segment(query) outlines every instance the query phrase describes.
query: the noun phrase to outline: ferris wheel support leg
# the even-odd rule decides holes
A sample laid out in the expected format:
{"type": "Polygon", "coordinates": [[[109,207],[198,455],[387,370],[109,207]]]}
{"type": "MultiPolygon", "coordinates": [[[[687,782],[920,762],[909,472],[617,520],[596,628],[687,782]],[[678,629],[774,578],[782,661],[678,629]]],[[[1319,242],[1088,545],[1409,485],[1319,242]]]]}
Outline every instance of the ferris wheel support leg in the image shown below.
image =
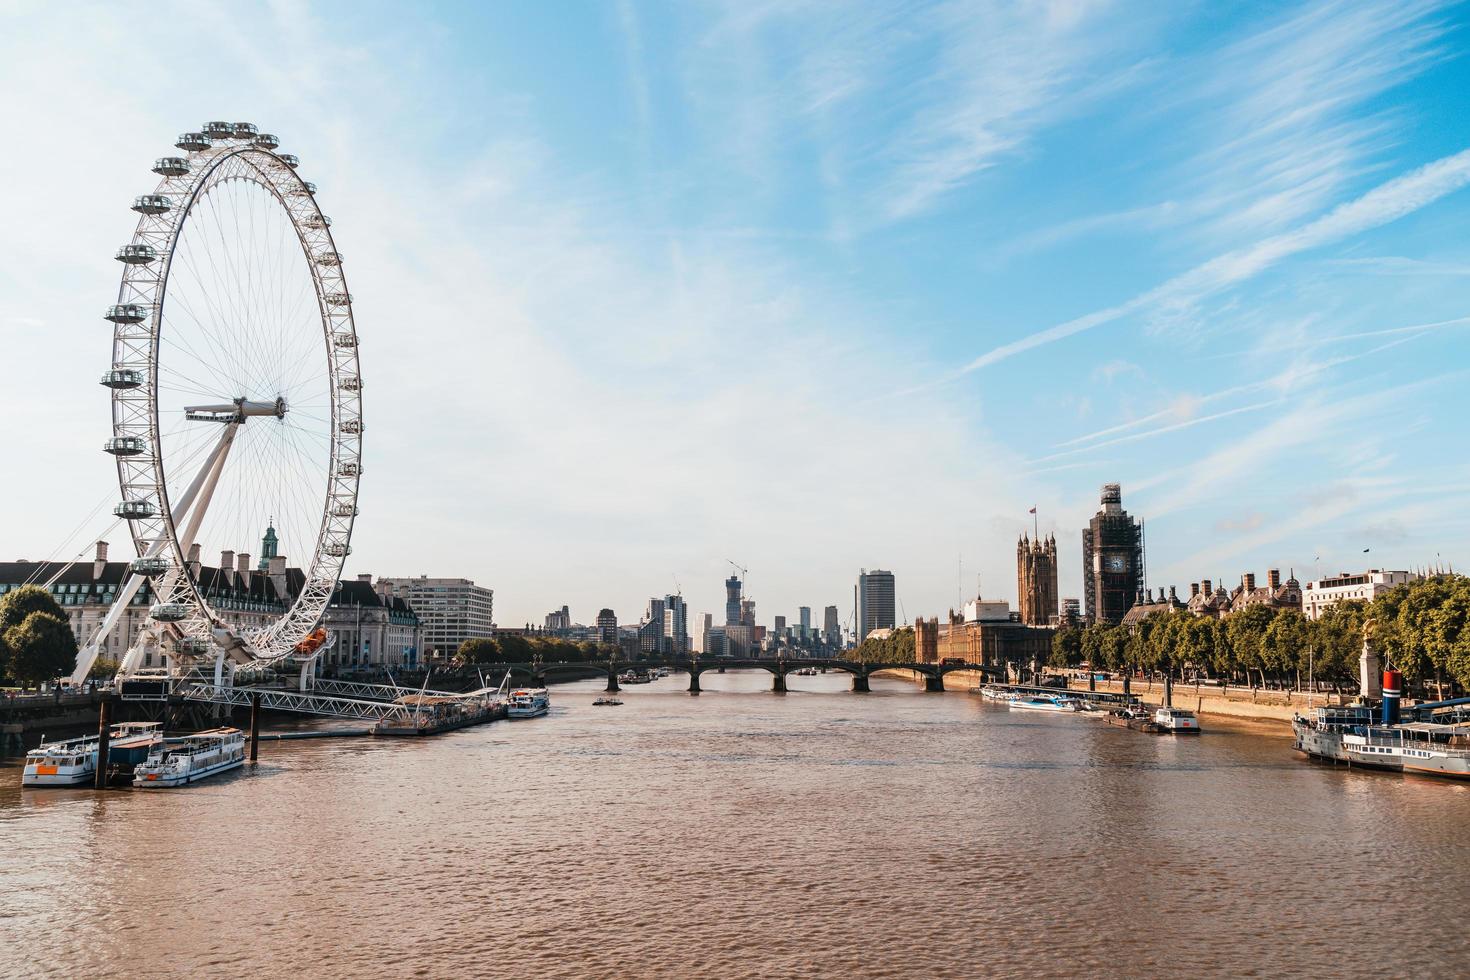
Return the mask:
{"type": "MultiPolygon", "coordinates": [[[[103,642],[112,633],[146,580],[143,576],[130,573],[126,578],[104,620],[88,643],[79,653],[76,666],[71,679],[73,685],[79,685],[85,680],[96,660],[103,642]]],[[[219,441],[173,510],[172,519],[176,523],[189,513],[202,487],[208,482],[208,496],[212,493],[235,435],[238,423],[230,423],[222,434],[219,441]]],[[[120,665],[119,675],[125,676],[135,669],[141,656],[130,649],[120,665]]],[[[152,557],[160,554],[167,543],[167,537],[160,536],[148,549],[143,557],[152,557]]],[[[190,542],[202,516],[203,508],[196,510],[189,534],[190,542]]]]}
{"type": "Polygon", "coordinates": [[[236,421],[227,424],[211,459],[200,476],[204,478],[198,502],[189,508],[189,519],[183,534],[179,536],[180,549],[187,555],[209,506],[240,423],[236,421]]]}

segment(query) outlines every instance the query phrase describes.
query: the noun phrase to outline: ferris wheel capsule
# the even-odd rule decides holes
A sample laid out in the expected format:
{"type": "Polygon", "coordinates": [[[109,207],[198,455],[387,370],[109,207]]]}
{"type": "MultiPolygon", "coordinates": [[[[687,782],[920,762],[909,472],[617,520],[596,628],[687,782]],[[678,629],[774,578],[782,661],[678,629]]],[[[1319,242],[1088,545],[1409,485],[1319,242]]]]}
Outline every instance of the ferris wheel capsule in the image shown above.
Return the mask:
{"type": "Polygon", "coordinates": [[[166,213],[172,208],[172,201],[167,196],[152,194],[150,195],[143,195],[136,198],[132,207],[135,212],[147,215],[157,215],[166,213]]]}
{"type": "Polygon", "coordinates": [[[122,457],[138,456],[146,450],[146,442],[140,437],[130,436],[112,437],[104,443],[104,451],[115,456],[122,457]]]}
{"type": "Polygon", "coordinates": [[[190,165],[186,159],[175,157],[164,157],[156,160],[153,168],[154,172],[166,177],[179,177],[187,175],[190,171],[190,165]]]}
{"type": "Polygon", "coordinates": [[[113,510],[114,515],[125,520],[145,520],[153,518],[157,513],[151,501],[134,499],[129,499],[119,503],[113,510]]]}
{"type": "Polygon", "coordinates": [[[289,153],[281,153],[276,155],[276,159],[290,168],[294,170],[299,166],[299,159],[296,155],[289,153]]]}
{"type": "Polygon", "coordinates": [[[279,145],[279,140],[275,135],[268,133],[257,133],[253,141],[256,146],[268,150],[275,150],[279,145]]]}
{"type": "Polygon", "coordinates": [[[188,618],[192,611],[192,607],[185,603],[167,602],[161,602],[152,606],[150,610],[150,617],[155,620],[163,622],[179,622],[188,618]]]}
{"type": "Polygon", "coordinates": [[[152,246],[145,244],[131,244],[120,247],[114,258],[123,263],[133,265],[149,264],[157,259],[157,252],[152,246]]]}
{"type": "Polygon", "coordinates": [[[100,383],[104,386],[117,390],[134,389],[142,386],[144,379],[143,373],[135,369],[121,368],[106,372],[102,377],[100,383]]]}
{"type": "Polygon", "coordinates": [[[237,139],[254,141],[258,134],[258,129],[254,124],[247,122],[235,122],[232,127],[232,134],[233,138],[237,139]]]}
{"type": "Polygon", "coordinates": [[[338,292],[324,294],[324,301],[330,306],[347,306],[351,304],[352,298],[350,294],[338,292]]]}
{"type": "Polygon", "coordinates": [[[197,132],[189,132],[180,135],[175,144],[177,148],[188,151],[200,151],[208,149],[212,146],[211,139],[203,133],[197,132]]]}
{"type": "Polygon", "coordinates": [[[129,564],[129,571],[146,578],[152,578],[166,573],[171,566],[167,559],[160,556],[144,556],[132,560],[129,564]]]}
{"type": "Polygon", "coordinates": [[[325,229],[331,226],[332,220],[329,216],[317,214],[313,215],[309,215],[303,222],[306,227],[314,229],[325,229]]]}
{"type": "Polygon", "coordinates": [[[209,140],[228,140],[234,138],[234,125],[226,121],[212,121],[204,124],[202,132],[209,140]]]}
{"type": "Polygon", "coordinates": [[[147,318],[149,311],[145,307],[135,304],[120,304],[110,306],[104,315],[105,319],[118,324],[136,324],[147,318]]]}
{"type": "Polygon", "coordinates": [[[312,181],[302,181],[300,185],[287,192],[294,197],[309,197],[314,195],[317,191],[317,187],[312,181]]]}
{"type": "Polygon", "coordinates": [[[338,266],[342,263],[344,258],[341,253],[334,251],[324,251],[317,254],[314,258],[318,264],[331,267],[338,266]]]}

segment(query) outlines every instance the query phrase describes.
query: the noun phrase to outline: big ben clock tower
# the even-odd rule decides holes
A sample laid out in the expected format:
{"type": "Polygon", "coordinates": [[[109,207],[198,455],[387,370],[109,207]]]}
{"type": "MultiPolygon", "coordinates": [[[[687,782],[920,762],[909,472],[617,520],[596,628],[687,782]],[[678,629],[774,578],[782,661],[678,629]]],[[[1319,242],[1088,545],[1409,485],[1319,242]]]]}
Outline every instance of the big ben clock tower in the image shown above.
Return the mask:
{"type": "Polygon", "coordinates": [[[1110,483],[1103,486],[1101,492],[1101,507],[1083,532],[1084,592],[1084,615],[1088,623],[1117,624],[1134,603],[1143,585],[1143,535],[1141,522],[1129,516],[1122,506],[1120,484],[1110,483]]]}

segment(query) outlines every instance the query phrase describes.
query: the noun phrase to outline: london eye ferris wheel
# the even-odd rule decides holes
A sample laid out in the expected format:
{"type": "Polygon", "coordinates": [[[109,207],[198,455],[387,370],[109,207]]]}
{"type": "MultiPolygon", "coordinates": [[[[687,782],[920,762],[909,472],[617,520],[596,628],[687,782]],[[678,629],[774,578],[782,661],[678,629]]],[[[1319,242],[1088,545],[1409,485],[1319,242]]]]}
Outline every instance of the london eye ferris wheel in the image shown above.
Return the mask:
{"type": "MultiPolygon", "coordinates": [[[[114,614],[150,583],[149,627],[175,661],[227,656],[238,665],[269,665],[290,656],[319,622],[342,571],[357,511],[363,429],[358,344],[343,263],[313,184],[297,175],[298,158],[278,150],[278,139],[248,123],[210,122],[177,138],[178,154],[156,159],[157,185],[132,203],[138,218],[132,239],[116,252],[123,269],[117,299],[104,314],[114,326],[111,365],[101,380],[111,393],[113,432],[103,448],[115,458],[121,498],[113,512],[128,524],[137,554],[114,614]],[[281,549],[302,572],[286,595],[275,595],[269,616],[243,615],[190,574],[194,555],[244,551],[269,522],[277,531],[281,549]]],[[[78,674],[84,676],[97,652],[95,640],[79,659],[78,674]]],[[[122,673],[138,668],[136,646],[123,661],[122,673]]]]}

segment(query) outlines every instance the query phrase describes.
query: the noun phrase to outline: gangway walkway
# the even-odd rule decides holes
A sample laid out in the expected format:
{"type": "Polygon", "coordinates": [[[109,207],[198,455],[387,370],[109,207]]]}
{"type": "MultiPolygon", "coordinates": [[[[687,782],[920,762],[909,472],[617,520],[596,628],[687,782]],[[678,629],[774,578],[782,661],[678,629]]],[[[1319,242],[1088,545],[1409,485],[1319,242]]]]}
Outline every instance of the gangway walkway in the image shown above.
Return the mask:
{"type": "Polygon", "coordinates": [[[201,683],[195,683],[178,689],[175,693],[188,702],[249,707],[255,697],[259,697],[261,707],[265,709],[334,717],[379,720],[403,709],[402,705],[391,701],[371,700],[298,692],[280,689],[235,687],[201,683]]]}
{"type": "Polygon", "coordinates": [[[422,694],[429,697],[462,698],[472,697],[473,693],[455,692],[378,684],[371,684],[318,678],[311,683],[310,693],[332,696],[340,696],[357,699],[395,701],[404,696],[422,694]]]}

